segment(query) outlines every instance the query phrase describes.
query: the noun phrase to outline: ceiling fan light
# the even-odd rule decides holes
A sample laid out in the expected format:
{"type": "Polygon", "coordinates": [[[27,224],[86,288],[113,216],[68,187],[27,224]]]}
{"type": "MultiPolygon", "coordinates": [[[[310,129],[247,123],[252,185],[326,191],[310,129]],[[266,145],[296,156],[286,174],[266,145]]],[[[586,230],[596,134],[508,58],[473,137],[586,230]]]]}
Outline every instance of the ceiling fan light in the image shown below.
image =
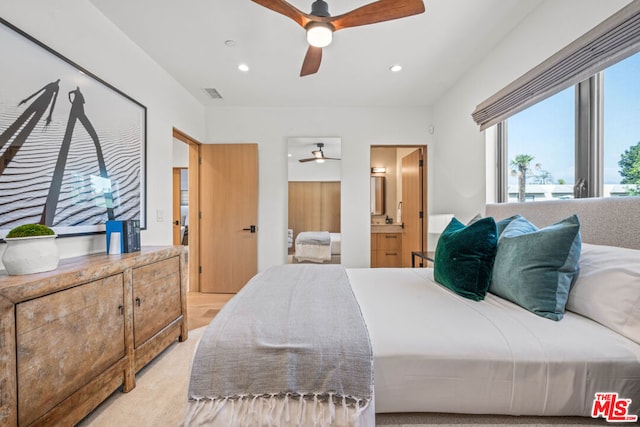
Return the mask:
{"type": "Polygon", "coordinates": [[[312,23],[307,28],[307,40],[310,45],[315,47],[322,48],[328,46],[332,41],[333,30],[329,25],[322,23],[312,23]]]}
{"type": "Polygon", "coordinates": [[[318,158],[314,161],[317,163],[324,163],[325,161],[325,159],[323,158],[318,158]]]}

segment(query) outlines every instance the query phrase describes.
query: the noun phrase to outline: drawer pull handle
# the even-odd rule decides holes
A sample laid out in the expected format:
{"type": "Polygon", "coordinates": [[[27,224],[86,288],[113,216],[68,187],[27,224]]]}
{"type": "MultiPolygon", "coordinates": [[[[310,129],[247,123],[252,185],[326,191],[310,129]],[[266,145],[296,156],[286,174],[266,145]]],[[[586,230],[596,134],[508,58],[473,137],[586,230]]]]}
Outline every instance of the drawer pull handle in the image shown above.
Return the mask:
{"type": "Polygon", "coordinates": [[[120,315],[124,315],[124,309],[123,305],[119,305],[118,308],[120,315]]]}
{"type": "Polygon", "coordinates": [[[395,253],[391,253],[387,252],[386,255],[389,256],[395,256],[398,254],[394,252],[395,253]]]}
{"type": "Polygon", "coordinates": [[[395,239],[398,237],[394,235],[385,235],[385,238],[389,239],[391,238],[395,239]]]}
{"type": "Polygon", "coordinates": [[[138,297],[136,297],[135,301],[137,306],[140,307],[141,305],[141,299],[138,297]]]}

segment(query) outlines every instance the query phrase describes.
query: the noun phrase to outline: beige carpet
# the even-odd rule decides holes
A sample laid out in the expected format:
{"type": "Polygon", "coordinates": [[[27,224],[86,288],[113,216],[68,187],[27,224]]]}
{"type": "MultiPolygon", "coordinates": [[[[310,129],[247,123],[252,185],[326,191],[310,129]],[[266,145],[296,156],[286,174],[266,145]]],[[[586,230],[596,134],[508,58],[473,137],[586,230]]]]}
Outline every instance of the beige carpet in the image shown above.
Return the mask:
{"type": "Polygon", "coordinates": [[[174,427],[179,426],[183,418],[186,405],[187,391],[190,367],[193,355],[205,327],[201,327],[190,331],[187,341],[181,343],[175,342],[136,375],[136,387],[128,393],[117,391],[83,420],[78,426],[105,427],[142,427],[146,426],[160,427],[169,426],[174,427]]]}
{"type": "MultiPolygon", "coordinates": [[[[136,387],[129,393],[115,392],[112,396],[81,422],[78,426],[103,427],[176,427],[180,425],[185,409],[190,366],[194,352],[205,328],[202,327],[189,332],[189,339],[182,343],[174,343],[146,367],[136,375],[136,387]]],[[[509,426],[534,427],[551,425],[566,426],[608,425],[603,419],[594,420],[589,418],[567,417],[521,417],[447,414],[378,414],[376,425],[382,427],[436,427],[447,426],[466,427],[509,426]]]]}

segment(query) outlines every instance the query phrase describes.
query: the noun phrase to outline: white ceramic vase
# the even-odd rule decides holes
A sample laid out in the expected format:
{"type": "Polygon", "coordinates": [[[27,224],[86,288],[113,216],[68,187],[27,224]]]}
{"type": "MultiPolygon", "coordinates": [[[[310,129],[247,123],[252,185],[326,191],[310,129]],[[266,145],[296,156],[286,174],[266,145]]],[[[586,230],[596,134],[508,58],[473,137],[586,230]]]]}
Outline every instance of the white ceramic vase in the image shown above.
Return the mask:
{"type": "Polygon", "coordinates": [[[17,275],[38,273],[53,270],[57,268],[59,260],[59,254],[57,245],[55,239],[58,235],[48,235],[44,236],[38,236],[15,238],[5,238],[7,245],[6,249],[2,257],[2,262],[9,275],[17,275]]]}

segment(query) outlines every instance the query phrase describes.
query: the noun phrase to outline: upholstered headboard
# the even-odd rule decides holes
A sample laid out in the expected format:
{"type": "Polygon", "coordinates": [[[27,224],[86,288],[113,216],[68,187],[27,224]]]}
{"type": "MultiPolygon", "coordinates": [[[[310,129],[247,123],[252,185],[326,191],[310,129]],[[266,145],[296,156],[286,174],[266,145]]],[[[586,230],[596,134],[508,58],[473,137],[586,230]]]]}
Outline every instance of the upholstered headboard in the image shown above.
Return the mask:
{"type": "Polygon", "coordinates": [[[581,234],[583,242],[602,245],[617,246],[636,249],[640,249],[640,197],[611,197],[607,198],[594,198],[518,203],[486,204],[485,214],[499,220],[516,214],[520,214],[539,227],[548,226],[573,214],[577,214],[581,223],[581,234]]]}

